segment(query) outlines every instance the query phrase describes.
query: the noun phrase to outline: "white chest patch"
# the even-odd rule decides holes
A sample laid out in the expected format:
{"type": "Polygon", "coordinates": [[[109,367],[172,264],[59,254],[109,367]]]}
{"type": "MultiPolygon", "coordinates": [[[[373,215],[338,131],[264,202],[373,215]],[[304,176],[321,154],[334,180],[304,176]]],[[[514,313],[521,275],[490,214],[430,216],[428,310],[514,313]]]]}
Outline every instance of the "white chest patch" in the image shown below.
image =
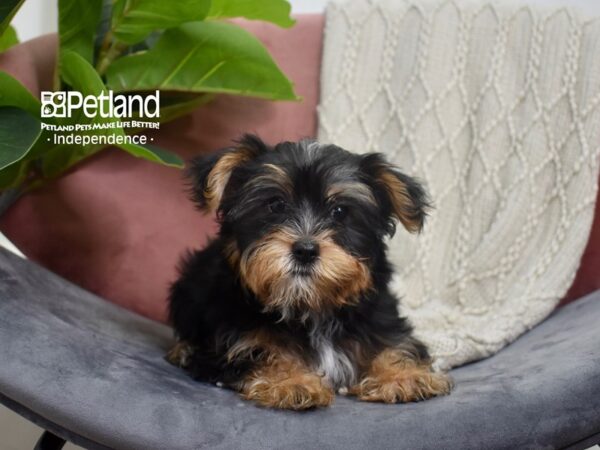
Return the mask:
{"type": "Polygon", "coordinates": [[[316,351],[318,355],[318,364],[317,371],[324,374],[326,378],[335,389],[352,386],[356,381],[356,370],[353,363],[343,351],[336,349],[330,337],[327,333],[322,333],[317,330],[311,334],[310,338],[312,346],[316,351]]]}

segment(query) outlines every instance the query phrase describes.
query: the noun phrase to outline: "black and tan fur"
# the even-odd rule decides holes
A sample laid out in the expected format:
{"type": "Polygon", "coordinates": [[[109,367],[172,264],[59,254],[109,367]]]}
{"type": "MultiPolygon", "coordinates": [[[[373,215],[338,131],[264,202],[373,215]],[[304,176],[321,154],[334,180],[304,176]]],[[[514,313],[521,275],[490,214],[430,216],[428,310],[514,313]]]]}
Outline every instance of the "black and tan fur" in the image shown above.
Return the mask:
{"type": "Polygon", "coordinates": [[[240,392],[243,397],[268,407],[302,409],[331,404],[336,390],[343,390],[365,401],[410,402],[450,392],[451,382],[445,374],[433,372],[427,348],[412,336],[412,327],[398,312],[398,300],[388,290],[392,269],[386,257],[385,238],[393,234],[398,221],[410,232],[420,232],[426,215],[427,198],[420,184],[391,165],[379,154],[356,155],[332,145],[321,145],[313,141],[286,142],[270,147],[254,136],[245,136],[236,146],[194,161],[190,170],[195,201],[205,211],[216,212],[220,225],[219,236],[203,250],[188,254],[181,265],[180,278],[171,286],[170,317],[179,341],[167,359],[183,367],[198,379],[221,383],[240,392]]]}

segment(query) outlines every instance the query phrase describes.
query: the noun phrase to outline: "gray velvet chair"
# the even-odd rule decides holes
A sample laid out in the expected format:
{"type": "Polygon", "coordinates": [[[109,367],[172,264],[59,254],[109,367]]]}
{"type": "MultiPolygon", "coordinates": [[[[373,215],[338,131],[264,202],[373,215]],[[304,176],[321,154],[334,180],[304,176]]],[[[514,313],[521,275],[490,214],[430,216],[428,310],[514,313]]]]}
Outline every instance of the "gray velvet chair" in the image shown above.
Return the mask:
{"type": "Polygon", "coordinates": [[[240,399],[236,393],[192,380],[181,371],[162,359],[172,340],[169,328],[112,305],[31,262],[0,249],[0,402],[48,431],[37,448],[60,448],[65,439],[89,449],[271,449],[317,448],[322,449],[500,449],[563,448],[584,449],[600,441],[600,290],[563,308],[495,356],[451,371],[457,386],[450,396],[419,403],[391,405],[360,402],[339,396],[332,408],[305,412],[291,412],[262,409],[240,399]]]}

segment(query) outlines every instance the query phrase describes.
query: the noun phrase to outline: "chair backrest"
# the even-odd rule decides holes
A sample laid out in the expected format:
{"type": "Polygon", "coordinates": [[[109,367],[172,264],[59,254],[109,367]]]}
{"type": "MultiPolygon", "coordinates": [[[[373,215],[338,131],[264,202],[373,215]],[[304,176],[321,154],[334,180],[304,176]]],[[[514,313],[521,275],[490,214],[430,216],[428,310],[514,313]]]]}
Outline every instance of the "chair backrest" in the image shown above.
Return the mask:
{"type": "MultiPolygon", "coordinates": [[[[184,249],[201,247],[216,230],[213,218],[201,216],[190,203],[179,171],[154,165],[113,149],[102,152],[61,178],[19,200],[0,220],[0,228],[29,257],[65,277],[113,302],[157,320],[165,320],[167,286],[176,276],[175,267],[184,249]]],[[[243,132],[256,132],[269,142],[315,136],[324,17],[317,15],[303,15],[292,29],[286,30],[258,22],[240,22],[264,42],[286,74],[292,78],[302,102],[270,102],[253,99],[223,96],[187,117],[163,126],[156,137],[159,144],[189,158],[227,145],[243,132]]],[[[56,45],[56,36],[47,36],[24,44],[0,56],[0,67],[23,81],[32,92],[49,89],[56,45]]],[[[594,227],[577,277],[564,302],[571,301],[600,287],[600,204],[597,204],[594,227]]]]}
{"type": "Polygon", "coordinates": [[[565,297],[560,304],[561,306],[576,300],[587,294],[600,289],[600,189],[596,200],[595,215],[590,236],[574,281],[571,287],[565,297]]]}

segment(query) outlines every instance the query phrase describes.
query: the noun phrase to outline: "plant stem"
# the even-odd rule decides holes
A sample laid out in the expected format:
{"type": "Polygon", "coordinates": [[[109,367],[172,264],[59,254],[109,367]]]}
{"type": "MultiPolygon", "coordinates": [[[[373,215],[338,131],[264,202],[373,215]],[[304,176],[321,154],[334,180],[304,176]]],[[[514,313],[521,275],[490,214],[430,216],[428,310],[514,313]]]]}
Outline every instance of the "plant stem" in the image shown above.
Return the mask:
{"type": "MultiPolygon", "coordinates": [[[[96,64],[96,69],[101,76],[105,74],[106,71],[112,62],[113,61],[122,54],[122,53],[127,47],[126,45],[115,41],[112,41],[109,46],[106,50],[102,49],[99,56],[97,66],[96,64]]],[[[107,33],[107,37],[111,37],[111,32],[107,33]]]]}
{"type": "Polygon", "coordinates": [[[53,75],[53,90],[55,91],[59,91],[61,87],[60,66],[59,67],[60,55],[60,47],[59,47],[57,52],[53,75]]]}

